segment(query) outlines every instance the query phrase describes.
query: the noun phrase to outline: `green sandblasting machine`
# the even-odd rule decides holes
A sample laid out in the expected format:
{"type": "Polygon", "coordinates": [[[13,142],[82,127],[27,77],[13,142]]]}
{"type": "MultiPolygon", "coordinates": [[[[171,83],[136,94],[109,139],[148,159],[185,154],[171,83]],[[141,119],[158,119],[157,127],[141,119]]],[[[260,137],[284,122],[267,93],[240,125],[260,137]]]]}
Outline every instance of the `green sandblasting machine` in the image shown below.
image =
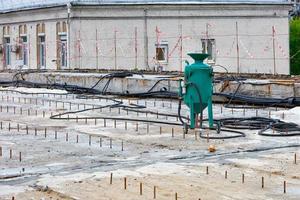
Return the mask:
{"type": "Polygon", "coordinates": [[[189,107],[190,111],[190,128],[193,129],[196,127],[196,118],[197,120],[200,113],[200,129],[202,126],[203,110],[208,106],[208,113],[209,127],[213,129],[213,120],[212,103],[212,99],[213,83],[212,85],[213,77],[213,71],[212,67],[202,62],[210,55],[199,53],[188,53],[188,55],[194,59],[194,63],[190,64],[186,61],[187,64],[184,71],[184,80],[179,80],[179,95],[183,100],[185,104],[189,107]]]}

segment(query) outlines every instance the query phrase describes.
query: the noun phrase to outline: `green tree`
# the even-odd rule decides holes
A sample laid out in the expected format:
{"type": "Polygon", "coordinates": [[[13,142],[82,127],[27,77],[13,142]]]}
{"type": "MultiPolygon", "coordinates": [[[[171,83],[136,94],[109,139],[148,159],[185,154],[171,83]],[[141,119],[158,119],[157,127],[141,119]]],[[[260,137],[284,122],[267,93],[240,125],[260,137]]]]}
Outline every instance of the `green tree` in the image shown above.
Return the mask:
{"type": "Polygon", "coordinates": [[[291,73],[293,75],[300,75],[300,18],[295,18],[290,21],[290,53],[291,59],[290,57],[291,73]]]}

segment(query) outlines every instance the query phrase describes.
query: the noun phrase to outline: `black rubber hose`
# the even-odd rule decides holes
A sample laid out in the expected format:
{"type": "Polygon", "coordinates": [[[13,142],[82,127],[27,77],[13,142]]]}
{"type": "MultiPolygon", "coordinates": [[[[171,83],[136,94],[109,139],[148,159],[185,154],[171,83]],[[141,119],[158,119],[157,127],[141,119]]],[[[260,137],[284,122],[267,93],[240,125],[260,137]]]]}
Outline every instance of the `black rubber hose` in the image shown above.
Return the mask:
{"type": "Polygon", "coordinates": [[[300,136],[300,128],[297,124],[284,122],[278,120],[276,123],[271,123],[267,126],[259,131],[258,134],[263,136],[276,137],[283,137],[288,136],[286,137],[293,136],[300,136]],[[274,132],[272,133],[266,133],[267,130],[271,130],[274,132]]]}
{"type": "Polygon", "coordinates": [[[92,89],[93,89],[105,78],[124,78],[130,76],[134,75],[133,74],[132,72],[128,72],[124,71],[122,72],[118,72],[107,74],[101,77],[91,88],[92,89]]]}
{"type": "MultiPolygon", "coordinates": [[[[277,120],[266,118],[228,118],[226,119],[222,119],[218,122],[220,122],[221,126],[233,129],[245,129],[260,130],[258,135],[269,136],[300,136],[300,126],[290,123],[288,123],[277,120]],[[264,132],[269,129],[272,129],[280,133],[272,134],[266,133],[264,132]]],[[[21,80],[14,81],[6,82],[4,83],[9,85],[16,83],[21,85],[25,85],[31,87],[38,87],[53,88],[64,89],[70,92],[79,94],[83,94],[87,93],[92,94],[99,94],[100,92],[96,90],[90,88],[80,87],[76,85],[56,84],[45,84],[29,82],[21,80]]],[[[277,99],[271,98],[260,100],[263,98],[255,98],[255,102],[265,104],[272,103],[287,103],[287,102],[291,104],[300,103],[300,98],[295,98],[277,99]]],[[[140,92],[141,96],[145,96],[162,95],[167,93],[170,96],[175,96],[174,93],[167,91],[155,91],[157,92],[141,93],[140,92]]],[[[111,100],[115,102],[115,104],[103,106],[106,107],[122,107],[124,108],[129,106],[120,105],[123,103],[112,98],[111,100]]],[[[68,114],[82,112],[93,109],[87,109],[73,112],[67,112],[52,116],[51,115],[52,119],[60,119],[56,117],[68,114]]],[[[197,86],[193,85],[196,89],[200,101],[202,101],[201,95],[199,90],[197,86]]],[[[153,123],[167,124],[169,122],[158,122],[154,121],[153,123]]],[[[179,112],[181,108],[181,98],[180,101],[179,112]]],[[[217,137],[224,139],[228,138],[227,136],[225,137],[217,137]]],[[[150,120],[143,120],[147,122],[153,122],[150,120]]],[[[103,108],[102,106],[94,109],[103,108]]],[[[240,95],[235,95],[235,98],[239,96],[240,95]]],[[[180,125],[176,123],[172,123],[172,124],[180,125]]],[[[177,115],[180,116],[180,111],[177,115]]],[[[252,98],[254,97],[245,97],[248,98],[252,98]]],[[[138,108],[136,107],[129,107],[132,108],[138,108]]],[[[91,119],[96,119],[92,117],[91,119]]],[[[201,123],[203,120],[201,118],[201,123]]],[[[182,122],[184,123],[181,117],[182,122]]],[[[228,137],[231,138],[231,136],[228,137]]]]}
{"type": "Polygon", "coordinates": [[[112,78],[109,78],[103,88],[101,92],[101,94],[106,94],[107,92],[107,90],[112,78]]]}
{"type": "Polygon", "coordinates": [[[255,130],[259,130],[266,127],[267,126],[272,123],[273,124],[279,121],[271,118],[259,117],[240,118],[235,118],[231,117],[232,118],[225,118],[217,120],[215,121],[219,121],[222,127],[224,127],[232,129],[244,129],[255,130]]]}
{"type": "Polygon", "coordinates": [[[156,86],[157,85],[162,81],[169,80],[171,79],[161,79],[157,81],[147,92],[152,92],[152,91],[156,86]]]}
{"type": "MultiPolygon", "coordinates": [[[[290,106],[288,107],[296,106],[300,106],[300,97],[290,97],[282,99],[278,98],[270,98],[256,97],[244,95],[237,94],[233,95],[234,94],[218,93],[213,94],[217,96],[222,96],[227,98],[233,101],[233,100],[249,104],[265,106],[290,106]]],[[[76,94],[84,93],[97,94],[101,94],[101,91],[91,88],[82,87],[75,85],[60,84],[56,83],[52,84],[44,83],[38,83],[30,82],[22,80],[18,80],[14,81],[0,81],[0,85],[8,86],[11,85],[15,85],[28,87],[45,88],[64,89],[71,93],[78,93],[76,94]]],[[[165,91],[158,91],[127,94],[129,93],[107,93],[107,87],[103,89],[105,89],[105,94],[113,94],[125,96],[134,96],[142,98],[157,97],[179,98],[177,92],[165,91]]],[[[243,107],[235,107],[238,108],[245,108],[243,107]]],[[[226,106],[229,107],[229,105],[226,106]]]]}
{"type": "Polygon", "coordinates": [[[300,136],[300,131],[296,132],[292,132],[288,131],[286,132],[270,133],[265,133],[266,130],[271,129],[272,129],[272,126],[270,126],[266,128],[259,131],[258,134],[262,136],[275,137],[287,137],[296,136],[300,136]]]}
{"type": "MultiPolygon", "coordinates": [[[[122,109],[124,110],[128,111],[127,110],[131,112],[146,113],[154,115],[164,116],[173,117],[175,117],[173,118],[178,117],[179,119],[179,115],[173,114],[168,114],[159,112],[155,112],[147,110],[143,111],[144,110],[136,110],[131,108],[137,108],[135,107],[131,107],[127,106],[122,109]]],[[[147,108],[144,106],[142,106],[138,105],[140,106],[139,109],[143,108],[147,108]]],[[[181,116],[181,118],[186,119],[188,118],[181,116]]],[[[132,105],[136,105],[134,104],[129,104],[132,105]]]]}
{"type": "Polygon", "coordinates": [[[182,100],[183,99],[179,98],[178,111],[178,117],[180,121],[182,124],[182,125],[186,126],[187,124],[187,123],[183,121],[181,114],[181,108],[182,100]]]}
{"type": "Polygon", "coordinates": [[[214,93],[215,96],[221,96],[237,101],[241,102],[245,102],[248,104],[259,105],[271,107],[274,106],[300,106],[300,97],[296,97],[280,98],[273,98],[255,97],[246,95],[236,94],[234,95],[230,93],[231,94],[221,93],[214,93]]]}
{"type": "MultiPolygon", "coordinates": [[[[200,130],[200,132],[199,136],[204,139],[219,139],[217,140],[231,139],[240,137],[244,137],[246,136],[244,132],[234,130],[224,129],[220,128],[222,129],[218,130],[219,131],[233,133],[236,135],[222,136],[214,136],[204,135],[200,130]]],[[[217,129],[213,128],[206,128],[212,130],[216,130],[217,132],[217,129]]]]}
{"type": "Polygon", "coordinates": [[[91,88],[92,89],[93,89],[105,78],[110,76],[108,75],[110,74],[106,75],[100,78],[91,88]]]}
{"type": "Polygon", "coordinates": [[[234,93],[230,99],[227,104],[224,105],[225,108],[229,108],[231,106],[229,106],[236,95],[241,85],[241,82],[239,82],[239,84],[237,88],[234,93]]]}

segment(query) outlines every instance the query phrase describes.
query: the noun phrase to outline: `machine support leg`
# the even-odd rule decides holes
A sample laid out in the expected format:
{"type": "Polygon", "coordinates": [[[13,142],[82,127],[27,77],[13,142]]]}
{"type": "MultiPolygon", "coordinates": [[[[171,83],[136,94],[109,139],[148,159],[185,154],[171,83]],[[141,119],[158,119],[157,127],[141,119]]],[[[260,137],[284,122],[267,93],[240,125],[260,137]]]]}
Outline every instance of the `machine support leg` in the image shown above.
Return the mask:
{"type": "Polygon", "coordinates": [[[213,128],[213,117],[212,104],[212,100],[213,99],[209,98],[208,103],[208,111],[209,125],[210,128],[213,128]]]}
{"type": "Polygon", "coordinates": [[[190,128],[193,129],[195,128],[195,115],[194,108],[194,104],[191,100],[190,114],[190,128]]]}

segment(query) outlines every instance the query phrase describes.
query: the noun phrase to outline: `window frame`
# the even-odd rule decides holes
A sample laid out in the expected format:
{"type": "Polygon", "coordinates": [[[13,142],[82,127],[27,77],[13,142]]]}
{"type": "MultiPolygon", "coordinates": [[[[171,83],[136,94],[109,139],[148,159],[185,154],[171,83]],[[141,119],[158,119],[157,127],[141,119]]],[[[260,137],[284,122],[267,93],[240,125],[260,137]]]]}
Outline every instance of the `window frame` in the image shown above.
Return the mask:
{"type": "Polygon", "coordinates": [[[60,21],[56,23],[56,44],[57,48],[56,53],[56,63],[57,69],[65,69],[68,67],[69,61],[68,55],[69,51],[68,46],[68,37],[67,22],[63,21],[60,21]]]}
{"type": "Polygon", "coordinates": [[[60,66],[64,68],[66,68],[68,63],[68,57],[67,40],[67,34],[65,33],[61,33],[57,36],[59,36],[60,50],[60,66]]]}
{"type": "Polygon", "coordinates": [[[169,49],[168,42],[164,41],[160,43],[156,43],[155,46],[155,58],[157,61],[158,62],[163,64],[167,64],[169,60],[168,55],[168,54],[169,49]],[[163,55],[164,55],[164,59],[163,60],[159,60],[158,58],[157,49],[160,49],[158,48],[162,49],[163,55]]]}
{"type": "Polygon", "coordinates": [[[44,23],[38,23],[36,26],[36,42],[37,64],[37,69],[46,69],[47,67],[47,61],[46,42],[47,38],[45,32],[46,34],[45,30],[46,28],[44,23]],[[41,41],[41,38],[44,38],[44,41],[41,41]]]}
{"type": "Polygon", "coordinates": [[[11,67],[11,53],[12,47],[10,31],[10,26],[3,26],[3,30],[2,28],[3,34],[2,41],[3,45],[4,65],[5,68],[11,67]],[[9,42],[7,42],[7,39],[9,39],[9,42]]]}
{"type": "Polygon", "coordinates": [[[27,67],[29,66],[29,54],[28,43],[29,45],[28,39],[28,35],[26,34],[20,34],[20,40],[22,44],[21,47],[21,51],[20,53],[22,54],[21,57],[23,61],[23,65],[27,67]],[[26,38],[26,41],[24,41],[24,38],[26,38]]]}
{"type": "Polygon", "coordinates": [[[6,67],[10,67],[11,65],[11,50],[12,46],[11,41],[11,37],[7,35],[6,34],[3,38],[4,54],[5,61],[5,65],[6,67]],[[6,41],[10,40],[9,41],[9,42],[6,41]]]}
{"type": "Polygon", "coordinates": [[[202,37],[201,42],[202,49],[201,52],[204,53],[211,55],[207,58],[207,63],[215,64],[216,62],[216,40],[213,38],[203,38],[202,37]],[[208,45],[210,41],[211,45],[211,53],[208,52],[209,45],[208,47],[208,45]],[[204,46],[203,48],[203,44],[205,44],[204,46]]]}
{"type": "Polygon", "coordinates": [[[46,38],[45,34],[38,34],[38,44],[37,42],[39,54],[39,59],[40,59],[38,63],[39,63],[39,68],[41,69],[45,69],[46,67],[46,38]],[[44,39],[42,42],[42,38],[44,39]]]}

